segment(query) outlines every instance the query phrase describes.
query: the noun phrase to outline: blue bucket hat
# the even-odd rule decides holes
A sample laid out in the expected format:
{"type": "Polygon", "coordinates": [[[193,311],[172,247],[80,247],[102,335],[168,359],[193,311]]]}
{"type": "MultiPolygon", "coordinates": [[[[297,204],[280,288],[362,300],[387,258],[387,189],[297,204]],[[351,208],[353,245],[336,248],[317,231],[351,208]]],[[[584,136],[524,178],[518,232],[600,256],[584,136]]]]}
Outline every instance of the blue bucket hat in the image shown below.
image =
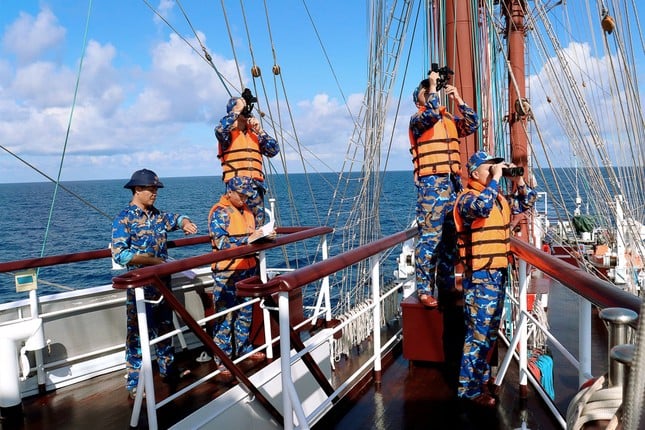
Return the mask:
{"type": "Polygon", "coordinates": [[[158,188],[163,188],[164,186],[157,176],[153,171],[146,169],[142,169],[133,173],[129,182],[124,185],[124,188],[128,188],[132,189],[137,186],[154,186],[158,188]]]}
{"type": "Polygon", "coordinates": [[[255,194],[255,190],[252,183],[251,179],[245,177],[235,176],[228,181],[226,185],[227,190],[230,190],[249,197],[253,197],[255,194]]]}
{"type": "Polygon", "coordinates": [[[484,151],[478,151],[471,156],[467,164],[467,168],[470,175],[471,173],[483,164],[497,164],[504,161],[504,158],[498,157],[494,157],[490,155],[484,151]]]}

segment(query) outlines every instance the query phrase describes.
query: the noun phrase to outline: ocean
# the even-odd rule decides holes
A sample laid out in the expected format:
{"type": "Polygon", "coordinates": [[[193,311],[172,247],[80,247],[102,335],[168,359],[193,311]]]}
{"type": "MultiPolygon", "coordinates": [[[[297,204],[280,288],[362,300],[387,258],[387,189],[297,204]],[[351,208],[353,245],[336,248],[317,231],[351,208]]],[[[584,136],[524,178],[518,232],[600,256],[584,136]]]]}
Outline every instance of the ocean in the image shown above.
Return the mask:
{"type": "MultiPolygon", "coordinates": [[[[0,248],[0,262],[71,253],[107,248],[110,242],[112,220],[130,200],[130,190],[122,188],[128,178],[116,180],[62,182],[67,191],[59,188],[53,205],[55,187],[53,183],[0,184],[0,205],[3,209],[0,226],[4,236],[0,248]]],[[[340,225],[344,217],[338,218],[328,213],[338,181],[338,174],[323,173],[314,175],[297,174],[283,175],[272,175],[268,181],[270,192],[266,199],[275,197],[280,226],[303,225],[307,226],[340,225]]],[[[224,189],[219,177],[160,178],[164,184],[155,204],[160,210],[187,215],[198,224],[199,235],[207,234],[207,216],[212,205],[218,201],[224,189]]],[[[40,269],[39,274],[39,294],[43,295],[108,284],[117,272],[112,270],[110,259],[40,269]]],[[[383,194],[380,212],[385,235],[410,227],[413,219],[415,193],[411,172],[391,172],[383,176],[383,194]]],[[[0,274],[0,303],[28,297],[26,293],[16,293],[13,275],[0,274]]],[[[210,252],[210,246],[205,244],[168,251],[173,258],[183,258],[210,252]]],[[[185,237],[180,230],[168,234],[170,240],[185,237]]],[[[350,190],[359,186],[359,181],[349,181],[350,190]]]]}
{"type": "MultiPolygon", "coordinates": [[[[3,209],[0,223],[3,239],[0,248],[0,262],[108,248],[110,242],[112,218],[130,201],[130,191],[123,188],[128,178],[116,180],[62,182],[66,190],[59,188],[52,206],[55,188],[53,183],[0,184],[0,205],[3,209]]],[[[338,173],[321,173],[313,175],[298,174],[282,175],[271,175],[269,182],[270,196],[276,199],[279,226],[343,226],[348,214],[328,213],[332,203],[339,196],[334,191],[339,181],[338,173]]],[[[198,224],[199,234],[207,234],[207,216],[210,208],[219,198],[224,189],[219,177],[162,178],[165,187],[160,190],[156,205],[161,210],[187,215],[198,224]]],[[[411,171],[386,172],[381,178],[381,202],[379,208],[382,235],[386,235],[409,228],[413,220],[416,194],[411,171]]],[[[108,284],[117,273],[112,270],[110,259],[40,269],[39,274],[39,295],[50,294],[108,284]]],[[[0,274],[0,303],[26,298],[27,293],[16,293],[12,274],[0,274]]],[[[210,246],[205,244],[181,249],[170,249],[170,255],[176,259],[210,252],[210,246]]],[[[573,210],[574,187],[565,185],[567,207],[573,210]]],[[[349,194],[360,186],[360,181],[348,181],[349,194]]],[[[181,231],[169,233],[169,240],[185,237],[181,231]]],[[[538,191],[544,190],[542,175],[537,175],[538,191]]],[[[552,187],[551,175],[546,172],[545,176],[548,187],[552,187]]],[[[348,207],[351,202],[349,198],[344,207],[348,207]]],[[[353,179],[359,178],[355,173],[353,179]]]]}

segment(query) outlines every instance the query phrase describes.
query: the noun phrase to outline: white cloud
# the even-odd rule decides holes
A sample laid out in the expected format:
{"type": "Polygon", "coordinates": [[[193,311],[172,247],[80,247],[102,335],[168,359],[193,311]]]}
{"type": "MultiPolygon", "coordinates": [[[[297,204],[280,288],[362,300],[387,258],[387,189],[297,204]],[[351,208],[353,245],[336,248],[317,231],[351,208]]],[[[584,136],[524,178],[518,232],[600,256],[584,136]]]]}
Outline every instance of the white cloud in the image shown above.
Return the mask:
{"type": "MultiPolygon", "coordinates": [[[[25,37],[33,38],[41,32],[57,36],[37,43],[27,52],[11,51],[22,60],[14,64],[0,59],[0,143],[55,178],[63,150],[66,154],[63,176],[66,180],[120,177],[125,178],[138,168],[146,166],[165,176],[221,175],[213,129],[223,114],[229,95],[212,67],[175,33],[148,44],[148,58],[140,58],[135,66],[122,59],[130,57],[116,41],[89,40],[83,61],[76,101],[74,97],[80,58],[66,65],[46,53],[63,50],[66,33],[50,10],[44,9],[35,17],[22,13],[2,36],[3,47],[25,37]],[[70,134],[66,134],[73,106],[70,134]]],[[[264,120],[265,128],[279,140],[282,154],[270,162],[281,172],[283,156],[291,173],[307,170],[340,170],[354,127],[353,121],[344,102],[319,91],[309,100],[293,101],[291,113],[281,101],[279,116],[276,104],[272,107],[273,121],[280,121],[287,131],[276,133],[268,116],[264,120]],[[299,146],[295,140],[292,122],[298,130],[299,146]],[[301,154],[308,164],[302,165],[301,154]]],[[[205,34],[198,33],[199,40],[207,46],[217,69],[235,95],[240,88],[236,62],[215,52],[205,34]]],[[[4,154],[0,156],[0,182],[44,180],[38,174],[31,172],[20,162],[4,154]]],[[[360,113],[363,94],[350,94],[346,101],[354,117],[360,113]]],[[[239,63],[244,84],[253,88],[246,63],[239,63]]],[[[263,93],[259,95],[261,108],[269,113],[263,93]]],[[[201,53],[196,38],[188,41],[201,53]]],[[[171,13],[172,3],[167,3],[163,13],[171,13]]],[[[405,164],[409,164],[407,149],[402,154],[405,164]]],[[[407,128],[407,119],[401,128],[407,128]]]]}
{"type": "Polygon", "coordinates": [[[57,49],[65,37],[66,30],[58,24],[58,21],[50,9],[44,7],[35,18],[25,13],[20,13],[19,17],[13,24],[9,26],[3,37],[2,45],[4,50],[15,55],[20,65],[35,60],[52,49],[57,49]]]}

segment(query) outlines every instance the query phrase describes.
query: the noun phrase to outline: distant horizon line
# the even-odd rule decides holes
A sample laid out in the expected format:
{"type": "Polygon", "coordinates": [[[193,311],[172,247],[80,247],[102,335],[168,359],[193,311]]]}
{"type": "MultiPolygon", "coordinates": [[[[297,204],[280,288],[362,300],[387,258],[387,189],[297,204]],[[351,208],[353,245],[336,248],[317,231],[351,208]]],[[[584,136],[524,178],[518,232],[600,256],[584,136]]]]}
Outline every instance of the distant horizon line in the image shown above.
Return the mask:
{"type": "MultiPolygon", "coordinates": [[[[126,181],[130,178],[128,176],[123,178],[83,179],[72,179],[60,181],[61,184],[76,182],[110,181],[126,181]]],[[[294,175],[311,175],[334,174],[344,173],[342,172],[321,171],[317,172],[277,173],[272,173],[268,176],[279,175],[277,176],[294,175]]],[[[221,178],[221,175],[199,175],[177,176],[165,176],[161,175],[160,179],[204,178],[221,178]]],[[[44,180],[42,181],[34,181],[22,182],[18,181],[14,182],[8,182],[0,181],[0,185],[40,184],[47,183],[55,184],[57,182],[50,180],[44,180]]],[[[564,169],[589,169],[592,167],[580,166],[567,166],[565,167],[554,167],[553,170],[564,169]]],[[[403,172],[412,173],[411,167],[409,170],[405,169],[382,171],[379,173],[396,173],[403,172]]],[[[645,166],[612,166],[612,168],[645,168],[645,166]]],[[[594,168],[606,169],[606,166],[599,166],[594,168]]],[[[346,175],[348,173],[357,174],[361,172],[345,172],[346,175]]],[[[544,169],[549,170],[552,168],[541,168],[544,169]]]]}

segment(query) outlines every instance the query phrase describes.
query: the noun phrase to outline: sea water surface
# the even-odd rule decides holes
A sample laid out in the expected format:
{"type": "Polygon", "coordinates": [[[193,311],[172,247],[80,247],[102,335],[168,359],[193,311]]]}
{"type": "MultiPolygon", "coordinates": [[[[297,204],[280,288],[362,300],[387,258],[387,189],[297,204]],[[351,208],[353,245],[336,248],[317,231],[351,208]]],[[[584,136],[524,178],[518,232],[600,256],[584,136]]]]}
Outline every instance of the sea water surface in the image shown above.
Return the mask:
{"type": "MultiPolygon", "coordinates": [[[[106,248],[110,242],[112,220],[130,200],[131,194],[124,186],[126,179],[115,180],[62,182],[65,190],[50,182],[15,184],[0,184],[1,229],[0,262],[79,252],[106,248]]],[[[329,209],[338,194],[333,194],[340,177],[334,173],[312,174],[271,175],[269,197],[274,197],[284,226],[342,226],[346,215],[329,214],[329,209]],[[297,206],[297,215],[287,207],[292,204],[297,206]]],[[[188,216],[198,224],[199,234],[207,234],[207,216],[210,208],[220,197],[224,189],[219,176],[207,177],[160,178],[166,187],[160,189],[155,206],[164,211],[180,213],[188,216]]],[[[409,228],[414,219],[416,193],[411,170],[383,173],[379,211],[382,234],[387,235],[409,228]]],[[[96,261],[40,269],[38,274],[40,295],[56,293],[108,284],[117,273],[112,270],[110,258],[96,261]]],[[[26,298],[27,293],[15,293],[15,282],[12,274],[0,274],[0,303],[26,298]]],[[[210,246],[205,244],[184,249],[170,249],[170,255],[175,258],[183,258],[210,252],[210,246]]],[[[574,187],[564,188],[573,210],[574,187]]],[[[181,231],[169,233],[169,240],[185,237],[181,231]]],[[[538,190],[543,189],[541,174],[537,176],[538,190]]],[[[547,173],[547,186],[551,186],[551,176],[547,173]]],[[[349,187],[358,187],[359,181],[354,181],[349,187]]]]}
{"type": "MultiPolygon", "coordinates": [[[[123,187],[128,178],[119,180],[79,181],[61,183],[67,189],[57,188],[52,182],[13,184],[0,184],[0,205],[3,209],[0,224],[3,238],[0,244],[0,262],[80,252],[107,248],[111,240],[112,219],[130,202],[131,192],[123,187]]],[[[328,212],[339,177],[333,172],[314,175],[295,174],[272,176],[269,197],[275,197],[278,212],[282,215],[282,226],[316,226],[342,222],[328,212]],[[289,201],[298,206],[296,215],[286,207],[289,201]]],[[[160,189],[155,206],[161,210],[186,215],[197,223],[200,235],[207,234],[207,216],[212,205],[218,201],[224,189],[220,177],[161,178],[165,188],[160,189]]],[[[108,284],[118,272],[112,271],[110,258],[94,261],[39,269],[39,295],[56,293],[108,284]]],[[[415,192],[411,172],[392,172],[384,175],[380,211],[384,234],[390,234],[409,227],[413,219],[415,192]]],[[[0,274],[0,304],[27,297],[27,293],[16,293],[13,274],[0,274]]],[[[209,244],[170,250],[169,254],[176,259],[210,252],[209,244]]],[[[168,234],[169,240],[185,237],[180,230],[168,234]]]]}

